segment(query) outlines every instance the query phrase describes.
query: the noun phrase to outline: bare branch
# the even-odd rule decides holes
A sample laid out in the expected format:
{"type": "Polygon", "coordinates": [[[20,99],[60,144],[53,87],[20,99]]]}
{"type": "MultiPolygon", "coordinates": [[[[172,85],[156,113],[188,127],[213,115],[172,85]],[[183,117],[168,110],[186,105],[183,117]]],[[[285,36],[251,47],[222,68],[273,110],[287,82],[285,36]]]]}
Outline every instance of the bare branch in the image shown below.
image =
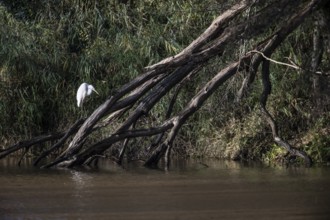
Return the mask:
{"type": "Polygon", "coordinates": [[[302,69],[298,66],[293,64],[284,63],[284,62],[277,61],[268,57],[263,53],[259,51],[255,50],[253,50],[248,53],[257,53],[262,55],[262,57],[269,61],[273,62],[273,63],[286,66],[299,70],[300,70],[302,69]]]}

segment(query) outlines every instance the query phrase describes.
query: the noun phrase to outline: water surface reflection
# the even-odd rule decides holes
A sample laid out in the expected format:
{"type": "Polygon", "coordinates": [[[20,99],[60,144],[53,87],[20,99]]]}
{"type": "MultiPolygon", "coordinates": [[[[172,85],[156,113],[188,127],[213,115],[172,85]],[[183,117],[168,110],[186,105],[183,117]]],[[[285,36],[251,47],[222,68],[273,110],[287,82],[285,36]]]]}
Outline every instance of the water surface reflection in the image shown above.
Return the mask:
{"type": "Polygon", "coordinates": [[[132,163],[123,168],[119,167],[108,161],[102,161],[99,169],[91,170],[73,170],[39,169],[28,166],[17,167],[9,161],[3,160],[0,163],[0,219],[146,219],[290,219],[329,219],[330,215],[329,207],[330,201],[330,177],[329,168],[320,168],[316,167],[308,169],[301,167],[268,167],[256,164],[243,164],[227,161],[208,161],[203,163],[194,161],[175,161],[169,172],[147,169],[132,163]]]}

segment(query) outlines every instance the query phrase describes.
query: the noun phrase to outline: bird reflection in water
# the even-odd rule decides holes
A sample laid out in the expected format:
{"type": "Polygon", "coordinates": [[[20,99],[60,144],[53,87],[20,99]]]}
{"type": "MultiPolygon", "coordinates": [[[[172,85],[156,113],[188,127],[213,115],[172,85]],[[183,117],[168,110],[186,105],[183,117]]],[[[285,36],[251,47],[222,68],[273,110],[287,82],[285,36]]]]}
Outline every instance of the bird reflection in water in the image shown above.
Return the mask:
{"type": "Polygon", "coordinates": [[[88,205],[88,199],[90,196],[89,197],[88,192],[86,189],[89,185],[90,187],[91,179],[92,178],[89,174],[82,172],[71,170],[70,173],[71,173],[71,177],[73,184],[74,189],[72,195],[73,200],[74,198],[74,203],[76,207],[79,211],[83,211],[88,205]]]}
{"type": "Polygon", "coordinates": [[[78,171],[71,170],[71,179],[72,179],[76,189],[82,189],[89,185],[91,177],[91,176],[85,173],[78,171]]]}

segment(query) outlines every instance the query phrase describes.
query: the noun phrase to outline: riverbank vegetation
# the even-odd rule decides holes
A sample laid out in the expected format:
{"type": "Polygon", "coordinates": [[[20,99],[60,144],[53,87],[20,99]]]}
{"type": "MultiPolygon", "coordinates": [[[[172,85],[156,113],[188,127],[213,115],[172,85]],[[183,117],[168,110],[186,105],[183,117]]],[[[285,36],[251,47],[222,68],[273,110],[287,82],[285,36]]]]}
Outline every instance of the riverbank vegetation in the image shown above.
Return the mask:
{"type": "MultiPolygon", "coordinates": [[[[3,1],[0,5],[0,99],[0,127],[2,156],[7,155],[9,147],[20,141],[51,134],[50,142],[37,142],[36,147],[24,147],[26,155],[38,156],[55,146],[62,133],[77,122],[74,132],[107,100],[117,95],[126,85],[149,71],[160,71],[158,76],[153,78],[155,84],[165,81],[167,76],[186,68],[187,74],[170,87],[162,86],[157,89],[167,88],[163,96],[126,128],[119,129],[134,112],[149,94],[144,89],[139,91],[143,96],[121,109],[110,110],[98,120],[107,126],[94,123],[94,132],[89,132],[83,137],[68,137],[58,149],[48,153],[54,156],[63,155],[57,163],[71,161],[75,154],[71,154],[72,141],[80,147],[72,149],[82,154],[91,151],[90,147],[104,140],[109,140],[129,128],[131,132],[145,128],[157,130],[161,124],[182,113],[182,109],[189,108],[192,98],[202,90],[220,72],[237,61],[259,59],[258,70],[253,78],[247,69],[237,68],[238,74],[225,80],[221,86],[212,87],[212,95],[207,93],[207,100],[197,104],[200,109],[189,114],[177,131],[167,128],[160,140],[170,142],[169,153],[186,157],[210,157],[243,160],[281,161],[294,159],[297,155],[283,148],[275,139],[279,136],[300,151],[304,152],[316,162],[330,162],[330,85],[329,81],[330,59],[330,19],[328,14],[329,4],[324,1],[303,1],[299,3],[288,3],[291,1],[222,1],[208,0],[156,1],[104,0],[83,2],[78,0],[70,1],[3,1]],[[200,63],[190,66],[183,59],[175,63],[160,63],[165,57],[174,58],[203,33],[218,16],[225,12],[230,13],[229,8],[238,10],[198,48],[188,56],[200,63]],[[77,108],[75,98],[76,90],[82,82],[92,83],[101,95],[89,97],[83,109],[77,108]],[[291,28],[287,36],[277,39],[280,43],[268,54],[265,42],[271,43],[274,33],[285,28],[291,28]],[[301,17],[302,21],[300,25],[286,27],[286,22],[311,4],[315,4],[308,14],[301,17]],[[274,133],[262,106],[267,102],[267,110],[276,122],[278,130],[274,133]],[[261,68],[261,63],[270,63],[268,75],[272,93],[267,93],[267,67],[261,68]],[[202,53],[204,49],[215,50],[214,54],[202,53]],[[274,21],[263,12],[274,13],[274,21]],[[234,34],[229,40],[221,33],[234,34]],[[117,118],[106,124],[109,115],[117,118]],[[175,139],[166,139],[175,131],[175,139]],[[258,16],[267,20],[259,24],[258,16]],[[120,118],[114,110],[121,110],[120,118]],[[169,106],[174,96],[173,109],[169,106]],[[199,57],[194,54],[196,50],[200,52],[199,57]],[[262,101],[261,94],[267,95],[262,101]],[[236,3],[240,9],[234,8],[236,3]]],[[[138,133],[132,136],[127,132],[119,142],[107,142],[111,146],[84,156],[91,158],[102,153],[118,158],[143,159],[153,163],[159,160],[154,157],[167,155],[167,151],[157,147],[153,139],[148,140],[138,133]]],[[[135,94],[132,90],[123,96],[118,101],[135,94]]]]}

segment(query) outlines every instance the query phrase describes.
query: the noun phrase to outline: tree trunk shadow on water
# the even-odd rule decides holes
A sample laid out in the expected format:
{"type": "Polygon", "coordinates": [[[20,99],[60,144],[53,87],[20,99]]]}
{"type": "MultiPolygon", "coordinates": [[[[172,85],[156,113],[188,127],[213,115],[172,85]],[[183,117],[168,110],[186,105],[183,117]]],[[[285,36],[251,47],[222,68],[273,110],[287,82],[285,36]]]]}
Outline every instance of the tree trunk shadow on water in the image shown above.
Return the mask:
{"type": "Polygon", "coordinates": [[[65,131],[36,137],[26,141],[22,141],[1,151],[0,159],[22,149],[28,150],[32,147],[38,147],[41,143],[57,141],[54,145],[44,150],[34,162],[34,166],[39,166],[39,163],[53,152],[61,149],[60,155],[48,164],[41,166],[47,168],[57,166],[72,167],[90,164],[114,146],[122,145],[117,162],[121,163],[131,140],[141,138],[150,140],[150,146],[145,149],[145,166],[156,167],[161,159],[164,158],[165,168],[169,166],[171,152],[175,138],[183,125],[204,103],[214,92],[230,78],[242,72],[247,73],[238,94],[238,101],[248,94],[249,88],[253,83],[258,69],[262,63],[262,76],[264,89],[260,99],[261,110],[266,120],[271,127],[274,140],[277,144],[283,147],[291,154],[303,158],[309,167],[312,163],[310,157],[304,152],[293,147],[279,137],[275,121],[266,109],[267,98],[270,93],[269,68],[269,61],[264,57],[270,57],[287,37],[291,33],[309,16],[327,2],[326,0],[296,1],[258,1],[242,0],[237,3],[217,17],[205,31],[188,46],[175,56],[168,57],[153,65],[145,67],[143,72],[119,89],[98,107],[85,119],[79,119],[65,131]],[[272,33],[260,40],[247,52],[237,60],[233,61],[216,73],[212,79],[207,82],[183,108],[176,113],[172,114],[176,99],[184,84],[188,84],[190,78],[202,73],[201,69],[209,64],[212,59],[222,57],[225,50],[230,50],[237,47],[237,42],[244,40],[258,39],[276,25],[276,21],[282,21],[272,33]],[[167,111],[163,121],[158,122],[156,126],[151,123],[140,127],[142,121],[161,99],[172,91],[174,91],[167,111]],[[114,123],[116,126],[107,137],[87,146],[86,141],[93,132],[111,127],[114,123]],[[253,15],[249,15],[248,19],[242,16],[245,11],[252,8],[258,9],[253,15]],[[64,145],[72,139],[66,148],[64,145]]]}

